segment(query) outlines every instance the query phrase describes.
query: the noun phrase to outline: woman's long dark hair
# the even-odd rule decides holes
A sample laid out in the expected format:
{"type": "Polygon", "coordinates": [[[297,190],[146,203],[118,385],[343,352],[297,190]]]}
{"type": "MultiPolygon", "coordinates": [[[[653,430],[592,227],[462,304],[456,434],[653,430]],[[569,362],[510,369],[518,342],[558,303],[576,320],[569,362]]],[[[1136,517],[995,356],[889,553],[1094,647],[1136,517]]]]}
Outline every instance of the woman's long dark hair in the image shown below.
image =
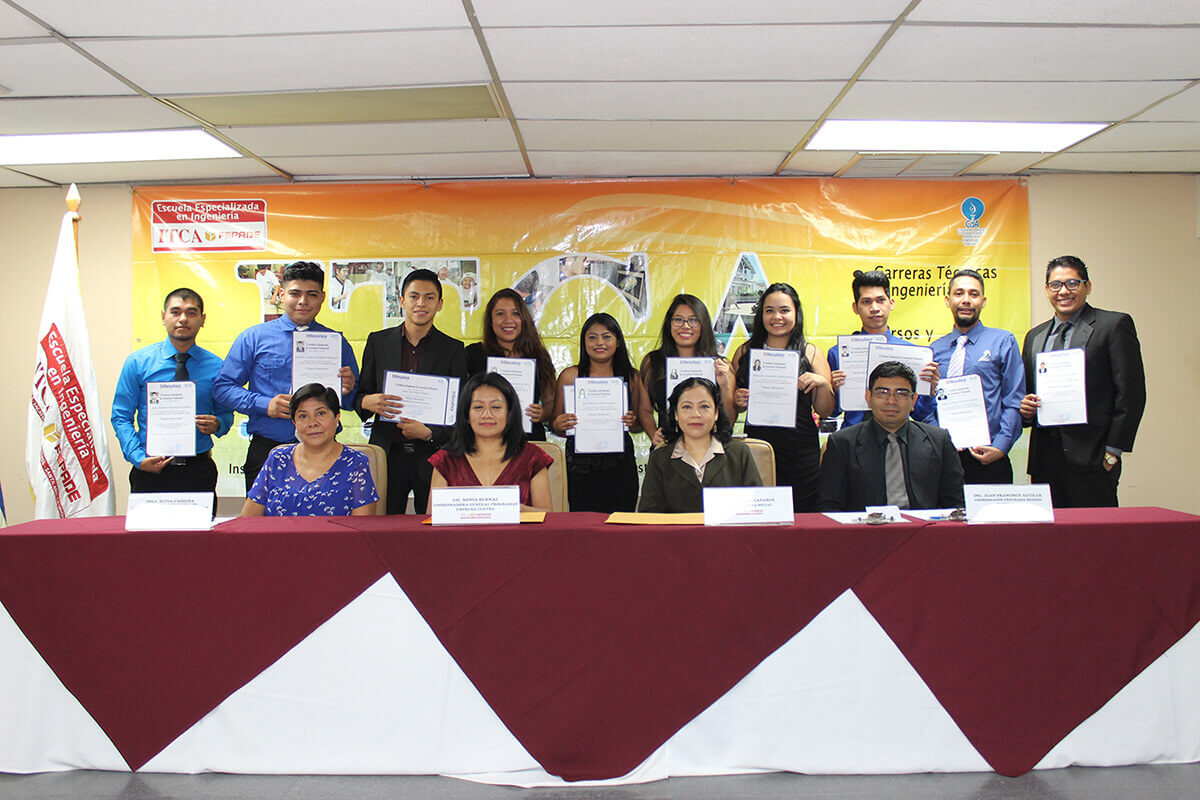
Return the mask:
{"type": "Polygon", "coordinates": [[[666,357],[678,357],[679,350],[671,333],[671,320],[677,307],[685,306],[695,314],[700,323],[700,333],[695,348],[695,356],[700,357],[708,356],[715,357],[719,355],[710,315],[704,302],[694,295],[682,293],[677,295],[671,300],[660,330],[659,347],[648,354],[647,370],[642,379],[650,394],[652,404],[658,411],[660,390],[665,395],[666,357]]]}
{"type": "Polygon", "coordinates": [[[718,414],[711,434],[725,445],[732,437],[732,425],[721,402],[721,392],[717,385],[705,378],[693,377],[681,381],[674,389],[669,400],[669,412],[663,422],[661,430],[668,446],[673,446],[682,434],[676,419],[677,408],[682,393],[688,389],[698,387],[706,389],[712,397],[718,414]]]}
{"type": "Polygon", "coordinates": [[[490,386],[501,392],[507,404],[507,417],[502,437],[505,445],[505,460],[509,460],[520,454],[524,446],[524,435],[522,425],[522,410],[516,393],[509,381],[497,373],[479,373],[467,380],[459,395],[455,423],[449,440],[444,449],[457,457],[476,452],[476,436],[470,424],[470,407],[474,392],[481,387],[490,386]]]}
{"type": "Polygon", "coordinates": [[[790,284],[783,282],[778,282],[770,285],[763,291],[756,306],[752,326],[752,332],[745,349],[760,349],[765,345],[768,334],[764,320],[764,310],[766,298],[773,293],[781,293],[785,295],[792,301],[795,311],[795,325],[791,332],[787,345],[787,349],[800,351],[803,356],[806,346],[806,342],[803,331],[803,311],[797,292],[790,284]]]}
{"type": "Polygon", "coordinates": [[[600,312],[589,317],[581,327],[579,345],[579,354],[577,364],[577,376],[587,378],[590,374],[590,359],[587,355],[586,346],[586,337],[588,329],[594,325],[599,324],[615,336],[618,344],[612,360],[613,375],[629,382],[630,377],[634,372],[623,333],[617,320],[611,314],[600,312]]]}
{"type": "MultiPolygon", "coordinates": [[[[507,299],[514,303],[521,321],[521,330],[514,344],[514,352],[517,357],[533,358],[536,362],[537,382],[539,387],[553,387],[556,379],[554,364],[541,338],[534,319],[524,299],[512,288],[502,288],[493,294],[486,305],[484,326],[482,338],[482,347],[485,355],[504,357],[506,354],[495,333],[492,321],[493,310],[499,300],[507,299]]],[[[535,402],[541,403],[541,397],[536,397],[535,402]]]]}

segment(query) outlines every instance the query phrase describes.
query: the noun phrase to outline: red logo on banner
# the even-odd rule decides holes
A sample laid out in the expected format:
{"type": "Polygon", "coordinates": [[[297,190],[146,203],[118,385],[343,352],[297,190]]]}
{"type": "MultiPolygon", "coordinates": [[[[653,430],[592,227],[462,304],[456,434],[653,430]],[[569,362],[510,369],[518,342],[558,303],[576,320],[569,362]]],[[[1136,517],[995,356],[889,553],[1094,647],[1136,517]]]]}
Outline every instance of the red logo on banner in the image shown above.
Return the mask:
{"type": "MultiPolygon", "coordinates": [[[[84,392],[70,359],[65,342],[56,325],[52,324],[40,344],[46,359],[45,373],[47,384],[57,403],[64,436],[71,447],[82,469],[88,488],[90,499],[94,500],[108,488],[108,478],[97,459],[91,427],[87,412],[84,392]]],[[[69,494],[78,493],[67,469],[59,469],[60,473],[67,477],[68,483],[63,487],[69,494]]],[[[63,459],[60,441],[56,447],[61,463],[63,459]]]]}
{"type": "Polygon", "coordinates": [[[151,240],[153,252],[232,251],[261,251],[267,248],[266,200],[257,199],[240,199],[236,200],[188,200],[154,201],[151,208],[151,240]]]}

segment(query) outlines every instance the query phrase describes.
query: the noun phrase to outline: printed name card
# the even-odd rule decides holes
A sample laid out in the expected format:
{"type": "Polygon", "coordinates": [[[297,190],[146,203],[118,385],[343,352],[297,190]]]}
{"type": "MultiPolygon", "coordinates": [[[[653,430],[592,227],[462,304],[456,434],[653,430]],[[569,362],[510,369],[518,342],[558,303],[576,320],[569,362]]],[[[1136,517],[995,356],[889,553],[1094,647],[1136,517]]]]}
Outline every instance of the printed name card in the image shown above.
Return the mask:
{"type": "Polygon", "coordinates": [[[178,493],[133,493],[129,495],[125,521],[125,531],[186,531],[209,530],[213,523],[213,494],[206,492],[182,492],[178,493]]]}
{"type": "Polygon", "coordinates": [[[1048,484],[1019,485],[986,485],[964,485],[967,521],[973,523],[1054,522],[1054,515],[1048,484]]]}
{"type": "Polygon", "coordinates": [[[703,489],[704,526],[737,525],[767,525],[790,524],[794,523],[793,494],[790,486],[774,487],[707,487],[703,489]]]}
{"type": "Polygon", "coordinates": [[[519,488],[514,485],[483,487],[453,487],[433,488],[430,495],[432,524],[437,525],[499,524],[519,524],[521,520],[519,488]]]}

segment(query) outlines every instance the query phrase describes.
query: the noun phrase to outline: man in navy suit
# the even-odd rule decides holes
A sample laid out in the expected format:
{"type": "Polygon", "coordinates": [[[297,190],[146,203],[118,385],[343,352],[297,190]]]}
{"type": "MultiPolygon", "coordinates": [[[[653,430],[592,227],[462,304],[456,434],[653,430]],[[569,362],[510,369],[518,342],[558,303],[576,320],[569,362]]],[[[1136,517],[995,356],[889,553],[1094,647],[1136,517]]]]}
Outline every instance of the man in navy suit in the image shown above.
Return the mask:
{"type": "Polygon", "coordinates": [[[834,433],[829,438],[821,467],[821,499],[818,507],[820,511],[863,511],[867,505],[894,505],[910,509],[957,508],[963,506],[963,472],[960,459],[948,432],[938,427],[910,419],[916,396],[916,376],[910,368],[892,360],[879,365],[869,375],[866,398],[872,416],[867,420],[834,433]]]}
{"type": "Polygon", "coordinates": [[[1115,507],[1123,454],[1131,451],[1146,402],[1145,374],[1135,325],[1128,314],[1097,309],[1086,302],[1091,289],[1087,266],[1076,256],[1061,256],[1050,261],[1046,269],[1046,294],[1056,316],[1028,331],[1022,348],[1028,388],[1036,391],[1036,354],[1049,350],[1084,349],[1087,423],[1043,427],[1035,422],[1040,400],[1037,393],[1025,394],[1020,410],[1026,425],[1034,425],[1030,440],[1028,470],[1034,483],[1048,483],[1055,507],[1115,507]]]}

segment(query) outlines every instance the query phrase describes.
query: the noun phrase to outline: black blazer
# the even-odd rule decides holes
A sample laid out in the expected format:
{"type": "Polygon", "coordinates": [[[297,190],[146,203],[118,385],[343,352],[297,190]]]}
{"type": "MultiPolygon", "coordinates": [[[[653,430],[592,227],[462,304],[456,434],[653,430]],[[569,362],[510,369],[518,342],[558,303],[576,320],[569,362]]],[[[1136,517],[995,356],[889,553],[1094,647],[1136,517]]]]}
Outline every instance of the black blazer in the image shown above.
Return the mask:
{"type": "MultiPolygon", "coordinates": [[[[1085,303],[1078,324],[1071,334],[1071,348],[1082,348],[1085,353],[1085,377],[1088,423],[1058,427],[1067,463],[1075,469],[1102,470],[1105,447],[1112,446],[1126,452],[1131,451],[1146,402],[1145,373],[1135,326],[1129,314],[1097,309],[1085,303]]],[[[1043,351],[1054,319],[1032,328],[1025,337],[1022,350],[1028,391],[1034,394],[1036,385],[1035,355],[1043,351]]],[[[1037,461],[1037,450],[1049,443],[1044,429],[1037,425],[1034,417],[1029,449],[1030,470],[1037,461]]]]}
{"type": "Polygon", "coordinates": [[[736,439],[722,445],[725,452],[717,455],[705,466],[703,484],[697,479],[695,469],[681,459],[672,459],[673,443],[653,449],[649,457],[638,506],[638,512],[682,513],[703,511],[703,487],[762,486],[762,481],[752,454],[745,444],[736,439]]]}
{"type": "MultiPolygon", "coordinates": [[[[840,430],[829,437],[821,466],[821,495],[818,511],[862,511],[868,505],[887,505],[883,449],[876,434],[877,424],[869,416],[866,421],[840,430]]],[[[906,486],[911,509],[956,508],[963,506],[963,472],[959,456],[948,432],[940,428],[910,419],[908,423],[905,468],[906,486]]]]}
{"type": "MultiPolygon", "coordinates": [[[[364,350],[358,390],[354,402],[355,409],[364,421],[374,415],[362,407],[362,400],[366,395],[382,392],[387,371],[401,371],[403,327],[398,326],[373,332],[368,336],[364,350]]],[[[467,374],[463,343],[433,328],[429,332],[418,373],[454,377],[465,381],[467,374]]],[[[398,433],[396,423],[375,417],[369,441],[389,451],[394,443],[401,443],[405,439],[398,433]]],[[[433,442],[413,442],[417,453],[426,458],[446,443],[450,438],[451,426],[429,426],[433,437],[433,442]]]]}

